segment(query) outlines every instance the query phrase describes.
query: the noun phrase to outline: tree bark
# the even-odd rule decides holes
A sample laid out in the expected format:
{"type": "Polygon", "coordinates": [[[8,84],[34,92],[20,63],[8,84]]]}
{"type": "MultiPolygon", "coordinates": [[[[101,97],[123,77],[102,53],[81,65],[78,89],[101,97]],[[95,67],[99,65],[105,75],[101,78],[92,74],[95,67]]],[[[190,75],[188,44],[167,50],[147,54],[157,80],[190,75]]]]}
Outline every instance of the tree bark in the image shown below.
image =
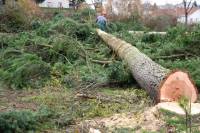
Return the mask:
{"type": "MultiPolygon", "coordinates": [[[[175,76],[179,75],[175,78],[179,78],[182,76],[178,74],[186,73],[182,72],[178,73],[174,72],[172,73],[170,70],[163,67],[153,61],[147,56],[141,52],[135,47],[130,44],[102,31],[98,29],[97,28],[97,32],[100,37],[107,43],[109,47],[115,51],[118,55],[121,58],[127,63],[135,79],[139,84],[142,88],[144,88],[153,100],[158,101],[172,101],[177,100],[180,96],[185,95],[190,98],[194,101],[196,101],[197,96],[197,92],[195,86],[191,83],[189,78],[187,80],[187,74],[185,75],[187,82],[187,86],[191,86],[190,87],[182,89],[179,90],[179,86],[175,85],[171,80],[167,80],[168,78],[172,78],[168,75],[173,74],[172,79],[174,79],[174,75],[175,76]],[[170,83],[172,82],[172,91],[174,88],[176,92],[168,93],[168,92],[171,88],[168,87],[169,81],[170,83]],[[190,96],[185,93],[187,92],[191,92],[190,96]],[[165,83],[165,82],[167,82],[167,87],[165,83]],[[162,94],[162,93],[166,93],[167,94],[162,94]]],[[[181,81],[177,80],[177,84],[181,81]]]]}
{"type": "Polygon", "coordinates": [[[185,25],[187,28],[188,22],[188,13],[186,11],[185,16],[185,25]]]}
{"type": "Polygon", "coordinates": [[[150,32],[140,31],[127,31],[131,34],[142,35],[146,34],[149,35],[166,35],[168,33],[166,32],[158,32],[154,31],[150,32]]]}

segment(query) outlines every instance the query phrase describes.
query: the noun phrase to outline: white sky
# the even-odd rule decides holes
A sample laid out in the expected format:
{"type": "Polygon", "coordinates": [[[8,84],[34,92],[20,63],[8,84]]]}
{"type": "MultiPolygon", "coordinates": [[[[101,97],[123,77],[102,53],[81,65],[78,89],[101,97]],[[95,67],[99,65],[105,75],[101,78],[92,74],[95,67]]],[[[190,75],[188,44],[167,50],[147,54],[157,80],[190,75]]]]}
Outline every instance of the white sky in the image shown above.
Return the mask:
{"type": "MultiPolygon", "coordinates": [[[[182,2],[184,0],[143,0],[143,2],[148,1],[152,3],[155,3],[159,5],[163,5],[168,3],[169,4],[178,4],[182,2]]],[[[200,4],[200,0],[196,0],[198,4],[199,2],[200,4]]],[[[188,1],[189,1],[190,0],[188,0],[188,1]]]]}
{"type": "MultiPolygon", "coordinates": [[[[155,3],[158,5],[163,5],[168,3],[171,4],[178,4],[182,2],[184,0],[141,0],[144,2],[148,1],[152,3],[152,4],[155,3]]],[[[200,0],[196,0],[198,4],[200,4],[200,0]]],[[[85,0],[90,3],[91,3],[91,0],[85,0]]],[[[106,1],[107,0],[105,0],[105,1],[106,1]]],[[[189,1],[190,0],[188,0],[188,1],[189,1]]]]}

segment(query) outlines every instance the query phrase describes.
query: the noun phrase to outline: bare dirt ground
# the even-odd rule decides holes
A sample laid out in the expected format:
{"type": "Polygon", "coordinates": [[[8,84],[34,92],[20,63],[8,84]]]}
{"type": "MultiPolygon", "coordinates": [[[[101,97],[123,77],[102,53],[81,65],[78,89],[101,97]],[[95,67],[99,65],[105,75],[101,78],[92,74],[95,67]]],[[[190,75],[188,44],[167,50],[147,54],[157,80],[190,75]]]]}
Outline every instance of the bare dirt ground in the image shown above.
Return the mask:
{"type": "MultiPolygon", "coordinates": [[[[146,132],[144,133],[155,132],[167,132],[165,133],[175,132],[175,127],[171,126],[170,126],[164,122],[164,117],[162,113],[158,110],[157,106],[153,106],[149,107],[150,106],[147,107],[141,111],[135,111],[117,114],[113,114],[112,116],[106,117],[93,118],[93,119],[81,121],[82,122],[77,122],[76,125],[69,127],[63,132],[72,133],[76,132],[79,133],[111,133],[130,133],[132,132],[137,133],[146,132]],[[95,132],[95,131],[99,131],[100,132],[95,132]]],[[[38,95],[38,91],[23,91],[1,90],[0,97],[0,112],[5,112],[11,110],[18,110],[29,109],[33,111],[36,111],[38,106],[34,103],[30,102],[25,102],[22,97],[26,97],[38,95]]],[[[49,131],[47,132],[51,132],[53,131],[49,131]]]]}
{"type": "MultiPolygon", "coordinates": [[[[85,132],[94,133],[149,133],[153,132],[164,133],[174,133],[179,132],[178,128],[172,125],[170,125],[165,122],[166,118],[166,117],[163,111],[160,111],[159,107],[157,106],[154,106],[150,107],[146,107],[144,111],[135,113],[136,112],[131,112],[119,114],[114,114],[113,116],[104,118],[98,118],[81,122],[77,127],[72,127],[75,129],[79,131],[80,132],[82,132],[87,133],[85,132]]],[[[193,127],[195,123],[195,125],[197,125],[195,133],[196,133],[200,132],[200,128],[199,124],[200,120],[200,115],[193,117],[193,127]]],[[[170,119],[172,120],[176,120],[176,115],[172,115],[170,119]]],[[[181,122],[182,121],[177,122],[180,124],[181,122]]]]}
{"type": "Polygon", "coordinates": [[[1,90],[0,97],[0,112],[5,112],[7,111],[16,109],[20,110],[25,109],[29,109],[35,111],[37,110],[37,105],[36,105],[33,103],[21,101],[22,97],[34,95],[36,95],[32,92],[25,92],[19,91],[5,90],[1,90]]]}
{"type": "MultiPolygon", "coordinates": [[[[68,129],[66,130],[70,132],[75,130],[89,132],[90,128],[95,129],[97,129],[103,132],[108,133],[114,132],[118,130],[123,130],[132,132],[132,131],[140,133],[142,130],[155,131],[160,131],[161,128],[165,126],[165,124],[160,118],[160,114],[156,108],[154,107],[146,107],[148,108],[144,109],[146,111],[136,112],[131,112],[119,114],[115,114],[109,117],[101,118],[103,117],[83,121],[74,126],[68,130],[68,129]]],[[[33,103],[22,101],[23,97],[27,97],[37,95],[37,92],[31,91],[32,92],[27,91],[23,91],[1,90],[0,97],[0,102],[1,100],[0,107],[0,112],[5,112],[11,110],[18,110],[29,109],[33,111],[37,111],[37,105],[33,103]]]]}
{"type": "MultiPolygon", "coordinates": [[[[143,131],[159,132],[164,128],[168,130],[171,130],[172,127],[167,127],[165,123],[161,118],[161,114],[156,107],[145,108],[146,111],[138,113],[133,112],[118,114],[114,114],[113,116],[105,118],[98,118],[81,122],[77,127],[72,127],[75,129],[80,131],[78,132],[87,132],[96,133],[92,130],[94,129],[98,130],[103,133],[107,133],[120,132],[124,131],[125,132],[131,132],[140,133],[143,131]]],[[[68,132],[71,132],[73,130],[68,130],[68,132]]]]}

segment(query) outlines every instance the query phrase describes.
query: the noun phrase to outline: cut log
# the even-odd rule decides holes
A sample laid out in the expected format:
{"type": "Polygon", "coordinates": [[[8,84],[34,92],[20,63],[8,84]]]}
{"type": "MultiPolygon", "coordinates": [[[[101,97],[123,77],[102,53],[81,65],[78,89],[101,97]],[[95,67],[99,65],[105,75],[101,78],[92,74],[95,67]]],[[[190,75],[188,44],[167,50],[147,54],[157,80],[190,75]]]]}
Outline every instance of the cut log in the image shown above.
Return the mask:
{"type": "Polygon", "coordinates": [[[123,59],[128,65],[135,79],[141,87],[145,89],[150,96],[154,101],[161,102],[177,101],[180,97],[184,96],[191,100],[191,102],[195,102],[197,99],[198,94],[197,89],[194,84],[192,80],[190,78],[188,73],[180,70],[172,71],[161,66],[153,61],[147,56],[141,52],[135,47],[130,44],[111,35],[98,29],[97,28],[97,32],[100,37],[107,43],[107,45],[117,53],[119,57],[123,59]]]}
{"type": "Polygon", "coordinates": [[[151,35],[166,35],[168,33],[166,32],[158,32],[154,31],[150,32],[140,31],[129,31],[130,34],[142,35],[146,34],[151,35]]]}

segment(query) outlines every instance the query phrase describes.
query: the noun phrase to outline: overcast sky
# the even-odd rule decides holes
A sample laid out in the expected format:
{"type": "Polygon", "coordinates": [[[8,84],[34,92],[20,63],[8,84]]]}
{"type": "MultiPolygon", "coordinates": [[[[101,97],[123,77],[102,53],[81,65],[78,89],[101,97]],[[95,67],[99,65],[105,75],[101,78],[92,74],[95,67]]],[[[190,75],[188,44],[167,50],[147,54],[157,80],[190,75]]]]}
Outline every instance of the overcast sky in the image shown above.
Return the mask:
{"type": "MultiPolygon", "coordinates": [[[[149,2],[158,4],[159,5],[163,5],[168,3],[171,4],[177,4],[182,2],[184,0],[143,0],[143,2],[149,1],[149,2]]],[[[200,0],[196,0],[198,4],[199,2],[200,4],[200,0]]],[[[189,1],[190,0],[188,0],[188,1],[189,1]]]]}
{"type": "MultiPolygon", "coordinates": [[[[184,0],[141,0],[144,2],[148,2],[146,1],[153,3],[151,4],[156,3],[158,5],[163,5],[168,3],[169,4],[178,4],[182,2],[184,0]]],[[[91,0],[85,0],[89,3],[91,3],[91,0]]],[[[200,0],[196,0],[198,4],[200,4],[200,0]]],[[[189,1],[191,0],[186,0],[189,1]]],[[[107,0],[105,0],[105,1],[106,1],[107,0]]]]}

